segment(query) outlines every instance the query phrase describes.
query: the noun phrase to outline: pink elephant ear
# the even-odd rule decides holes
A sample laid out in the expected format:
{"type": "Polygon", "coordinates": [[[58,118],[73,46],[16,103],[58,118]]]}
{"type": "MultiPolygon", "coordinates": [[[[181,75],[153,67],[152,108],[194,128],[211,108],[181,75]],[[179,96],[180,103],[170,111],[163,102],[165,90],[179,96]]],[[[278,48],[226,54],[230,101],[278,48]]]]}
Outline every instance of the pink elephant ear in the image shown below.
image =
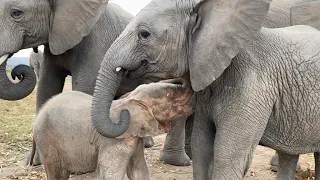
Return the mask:
{"type": "MultiPolygon", "coordinates": [[[[152,113],[152,110],[142,101],[134,99],[125,102],[127,106],[128,105],[131,106],[132,111],[130,111],[130,123],[128,129],[121,135],[115,138],[120,139],[131,137],[134,136],[143,137],[157,135],[161,133],[165,133],[163,129],[159,129],[160,125],[159,124],[154,117],[152,113]]],[[[111,109],[111,113],[113,113],[112,111],[111,109]]]]}
{"type": "Polygon", "coordinates": [[[193,90],[195,91],[199,91],[205,88],[218,78],[229,65],[234,57],[247,45],[254,40],[255,37],[260,30],[263,22],[268,12],[271,0],[196,0],[194,10],[191,14],[191,20],[194,28],[190,27],[190,46],[191,52],[189,62],[190,77],[193,90]]]}
{"type": "Polygon", "coordinates": [[[305,3],[292,7],[290,11],[291,25],[308,25],[317,29],[320,30],[320,2],[319,0],[317,1],[305,3]]]}
{"type": "Polygon", "coordinates": [[[53,9],[52,15],[53,23],[52,21],[49,37],[49,45],[51,53],[55,55],[59,55],[72,48],[80,42],[83,38],[89,34],[93,27],[96,23],[108,4],[108,0],[49,0],[52,11],[53,9]]]}

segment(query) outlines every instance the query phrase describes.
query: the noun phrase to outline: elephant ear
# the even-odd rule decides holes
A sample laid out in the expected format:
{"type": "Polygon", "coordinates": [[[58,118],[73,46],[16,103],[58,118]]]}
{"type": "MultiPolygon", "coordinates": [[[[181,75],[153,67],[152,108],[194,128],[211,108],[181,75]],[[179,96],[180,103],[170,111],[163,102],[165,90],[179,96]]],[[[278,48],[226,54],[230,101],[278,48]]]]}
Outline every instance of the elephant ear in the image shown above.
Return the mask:
{"type": "Polygon", "coordinates": [[[229,65],[231,61],[239,52],[242,49],[253,40],[255,35],[260,31],[263,22],[268,12],[271,0],[196,0],[196,2],[191,15],[189,35],[190,51],[189,68],[192,87],[194,91],[199,91],[205,88],[218,78],[229,65]]]}
{"type": "MultiPolygon", "coordinates": [[[[157,135],[158,135],[165,132],[164,131],[160,126],[154,117],[151,109],[143,101],[134,99],[130,99],[128,103],[133,111],[130,111],[131,120],[128,129],[121,135],[115,138],[120,139],[127,138],[132,136],[136,136],[143,137],[157,135]]],[[[111,113],[113,113],[112,110],[111,113]]]]}
{"type": "Polygon", "coordinates": [[[98,20],[100,16],[108,4],[108,0],[49,0],[53,12],[51,19],[52,19],[50,32],[49,37],[49,44],[51,53],[55,55],[59,55],[72,48],[80,42],[84,37],[88,35],[98,20]]]}
{"type": "Polygon", "coordinates": [[[291,25],[308,25],[320,30],[320,1],[313,1],[315,2],[311,2],[298,5],[291,8],[290,11],[291,25]]]}

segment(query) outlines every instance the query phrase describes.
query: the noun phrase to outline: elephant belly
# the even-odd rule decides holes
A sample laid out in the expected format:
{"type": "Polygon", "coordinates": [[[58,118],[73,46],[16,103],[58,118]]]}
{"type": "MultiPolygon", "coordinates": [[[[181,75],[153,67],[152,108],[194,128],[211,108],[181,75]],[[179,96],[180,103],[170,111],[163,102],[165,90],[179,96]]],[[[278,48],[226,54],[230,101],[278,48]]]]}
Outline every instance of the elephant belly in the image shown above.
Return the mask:
{"type": "MultiPolygon", "coordinates": [[[[260,139],[260,144],[278,150],[286,152],[292,154],[302,154],[312,152],[320,152],[320,119],[314,117],[314,119],[310,119],[310,117],[305,117],[300,121],[294,118],[284,119],[280,118],[280,121],[270,120],[268,124],[261,140],[260,139]],[[305,120],[313,120],[313,123],[305,120]]],[[[320,117],[320,115],[317,116],[320,117]]]]}

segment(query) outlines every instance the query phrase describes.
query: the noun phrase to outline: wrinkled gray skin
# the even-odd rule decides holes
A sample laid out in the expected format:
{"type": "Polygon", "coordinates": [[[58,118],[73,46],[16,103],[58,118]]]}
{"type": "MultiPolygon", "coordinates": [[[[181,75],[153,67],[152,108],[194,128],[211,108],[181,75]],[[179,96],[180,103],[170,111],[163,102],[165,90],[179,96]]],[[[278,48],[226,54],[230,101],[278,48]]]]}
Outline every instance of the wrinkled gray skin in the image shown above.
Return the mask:
{"type": "MultiPolygon", "coordinates": [[[[319,0],[273,0],[270,5],[270,8],[267,16],[263,24],[263,27],[272,28],[288,27],[297,24],[303,24],[312,26],[319,29],[320,25],[320,21],[318,17],[318,20],[313,22],[307,21],[305,21],[306,17],[312,13],[318,13],[318,16],[320,16],[320,12],[315,12],[319,7],[319,0]],[[301,8],[305,6],[314,6],[311,8],[301,8]],[[298,13],[296,13],[296,12],[301,9],[305,9],[305,10],[298,13]],[[313,4],[317,2],[317,5],[313,4]]],[[[279,157],[277,152],[272,158],[270,162],[270,164],[274,166],[278,166],[278,161],[279,157]]],[[[299,162],[297,165],[297,169],[301,168],[299,162]]]]}
{"type": "MultiPolygon", "coordinates": [[[[164,133],[160,128],[159,123],[168,123],[180,116],[184,116],[192,112],[190,101],[192,94],[190,87],[180,88],[176,84],[162,83],[154,83],[146,85],[142,85],[125,97],[118,100],[113,101],[112,108],[112,118],[114,122],[118,122],[120,112],[124,108],[128,110],[132,119],[126,132],[118,138],[107,138],[100,135],[93,127],[90,115],[92,96],[76,91],[59,94],[48,101],[39,112],[36,119],[34,127],[34,142],[38,150],[46,172],[48,180],[61,180],[68,179],[71,172],[78,173],[95,171],[98,165],[100,179],[108,179],[119,180],[124,179],[126,171],[129,179],[142,180],[149,179],[148,168],[145,161],[144,154],[143,140],[142,137],[164,133]],[[170,111],[164,111],[169,107],[170,111]]],[[[120,116],[130,115],[127,112],[120,116]]],[[[164,125],[165,129],[171,127],[164,125]]]]}
{"type": "MultiPolygon", "coordinates": [[[[123,77],[131,78],[162,79],[178,77],[189,71],[192,88],[196,91],[195,95],[196,103],[195,117],[191,141],[193,164],[194,179],[242,179],[249,168],[255,147],[260,143],[279,151],[279,165],[278,179],[294,179],[295,169],[299,154],[319,151],[319,131],[316,127],[320,126],[317,122],[320,95],[318,91],[320,63],[320,35],[319,31],[308,26],[296,26],[275,29],[261,28],[269,9],[270,1],[228,0],[221,1],[209,0],[198,1],[162,0],[154,0],[139,13],[112,45],[107,52],[99,72],[93,97],[92,112],[92,122],[99,133],[107,137],[114,137],[125,131],[124,125],[131,119],[122,118],[118,124],[112,123],[109,119],[109,112],[104,109],[109,108],[115,93],[123,77]],[[106,85],[113,86],[114,92],[103,89],[106,85]]],[[[310,17],[311,22],[318,19],[310,17]]]]}
{"type": "MultiPolygon", "coordinates": [[[[272,28],[288,27],[296,24],[300,24],[309,25],[320,29],[320,22],[319,18],[312,21],[304,21],[304,19],[308,19],[311,15],[313,13],[316,15],[317,12],[320,17],[320,13],[318,12],[319,4],[320,0],[273,0],[270,5],[270,7],[266,19],[264,20],[263,27],[272,28]],[[298,13],[296,12],[305,6],[312,6],[312,8],[304,8],[304,11],[298,13]]],[[[185,151],[191,159],[190,139],[191,133],[186,133],[185,151]]],[[[278,157],[277,153],[271,158],[270,164],[274,166],[278,166],[278,157]]],[[[298,162],[297,169],[300,169],[300,164],[298,162]]],[[[192,124],[189,119],[186,124],[192,124]]],[[[190,132],[190,129],[186,129],[186,131],[190,132]]],[[[192,117],[188,118],[192,121],[192,117]]],[[[180,130],[175,130],[178,131],[180,130]]]]}
{"type": "MultiPolygon", "coordinates": [[[[95,83],[99,68],[106,51],[130,21],[134,17],[116,5],[111,3],[107,6],[108,0],[31,0],[21,2],[14,0],[2,0],[0,4],[0,56],[10,53],[14,53],[25,48],[35,47],[44,44],[43,61],[41,65],[41,71],[39,75],[36,106],[38,111],[41,106],[49,99],[53,96],[61,93],[64,85],[65,79],[68,75],[72,75],[72,89],[92,95],[94,90],[95,83]],[[19,15],[18,10],[24,12],[19,15]],[[70,18],[65,17],[74,17],[74,19],[70,18]]],[[[20,99],[31,93],[36,83],[36,77],[31,69],[26,67],[15,69],[12,73],[20,77],[23,72],[23,79],[19,84],[13,84],[5,75],[5,66],[0,66],[0,98],[13,100],[20,99]]],[[[175,141],[169,144],[169,148],[178,153],[167,155],[168,159],[168,163],[179,165],[190,164],[190,160],[184,152],[183,146],[178,146],[175,141]]],[[[132,90],[143,82],[140,79],[130,80],[125,79],[117,93],[116,98],[132,90]]],[[[145,139],[146,147],[153,145],[153,139],[150,137],[145,139]]]]}
{"type": "Polygon", "coordinates": [[[319,6],[319,0],[273,0],[270,5],[270,8],[267,16],[263,24],[263,27],[273,28],[286,27],[294,25],[308,25],[316,28],[320,27],[320,22],[317,18],[320,14],[318,10],[319,6]]]}
{"type": "Polygon", "coordinates": [[[41,63],[42,65],[43,61],[43,52],[39,50],[37,53],[33,51],[30,53],[29,60],[30,67],[35,71],[37,78],[38,80],[40,76],[41,63]]]}
{"type": "MultiPolygon", "coordinates": [[[[320,7],[319,0],[273,0],[270,5],[270,10],[269,8],[268,14],[263,24],[263,27],[272,28],[288,27],[297,24],[305,24],[310,25],[314,27],[320,27],[320,20],[316,21],[303,21],[306,19],[313,13],[320,16],[318,10],[320,7]],[[312,6],[312,7],[298,13],[295,12],[299,10],[305,6],[312,6]],[[313,3],[317,3],[316,5],[313,3]]],[[[192,127],[193,122],[193,117],[188,117],[186,126],[183,121],[184,120],[179,121],[174,130],[170,135],[166,137],[166,142],[164,148],[160,154],[160,159],[164,161],[169,162],[174,161],[172,164],[175,162],[184,162],[189,164],[189,161],[183,156],[183,153],[176,153],[176,155],[172,155],[175,151],[179,150],[183,152],[183,147],[185,147],[185,151],[190,159],[192,157],[190,144],[192,127]],[[182,142],[184,141],[185,136],[185,146],[182,142]],[[184,131],[185,125],[186,127],[185,132],[184,131]]],[[[272,158],[270,163],[274,166],[278,166],[278,157],[276,153],[272,158]]],[[[300,169],[300,165],[298,162],[297,168],[300,169]]]]}

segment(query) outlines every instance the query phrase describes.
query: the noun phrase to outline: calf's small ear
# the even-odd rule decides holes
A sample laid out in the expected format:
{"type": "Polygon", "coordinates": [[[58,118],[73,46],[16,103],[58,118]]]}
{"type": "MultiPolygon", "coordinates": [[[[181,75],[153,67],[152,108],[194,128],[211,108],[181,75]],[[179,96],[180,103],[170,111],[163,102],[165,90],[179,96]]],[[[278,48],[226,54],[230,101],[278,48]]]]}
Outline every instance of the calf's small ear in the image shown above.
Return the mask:
{"type": "Polygon", "coordinates": [[[142,137],[156,135],[160,134],[161,130],[158,129],[159,125],[152,113],[152,110],[142,101],[134,99],[133,99],[129,101],[129,104],[133,106],[138,106],[141,108],[137,108],[135,112],[130,112],[131,120],[128,128],[127,131],[118,137],[115,138],[120,139],[126,138],[132,136],[137,136],[142,137]]]}
{"type": "Polygon", "coordinates": [[[189,24],[194,27],[189,27],[189,58],[189,67],[191,84],[194,91],[199,91],[204,89],[220,76],[229,65],[234,57],[247,45],[254,40],[255,35],[260,31],[263,22],[268,12],[271,0],[196,0],[190,20],[195,22],[189,24]]]}

